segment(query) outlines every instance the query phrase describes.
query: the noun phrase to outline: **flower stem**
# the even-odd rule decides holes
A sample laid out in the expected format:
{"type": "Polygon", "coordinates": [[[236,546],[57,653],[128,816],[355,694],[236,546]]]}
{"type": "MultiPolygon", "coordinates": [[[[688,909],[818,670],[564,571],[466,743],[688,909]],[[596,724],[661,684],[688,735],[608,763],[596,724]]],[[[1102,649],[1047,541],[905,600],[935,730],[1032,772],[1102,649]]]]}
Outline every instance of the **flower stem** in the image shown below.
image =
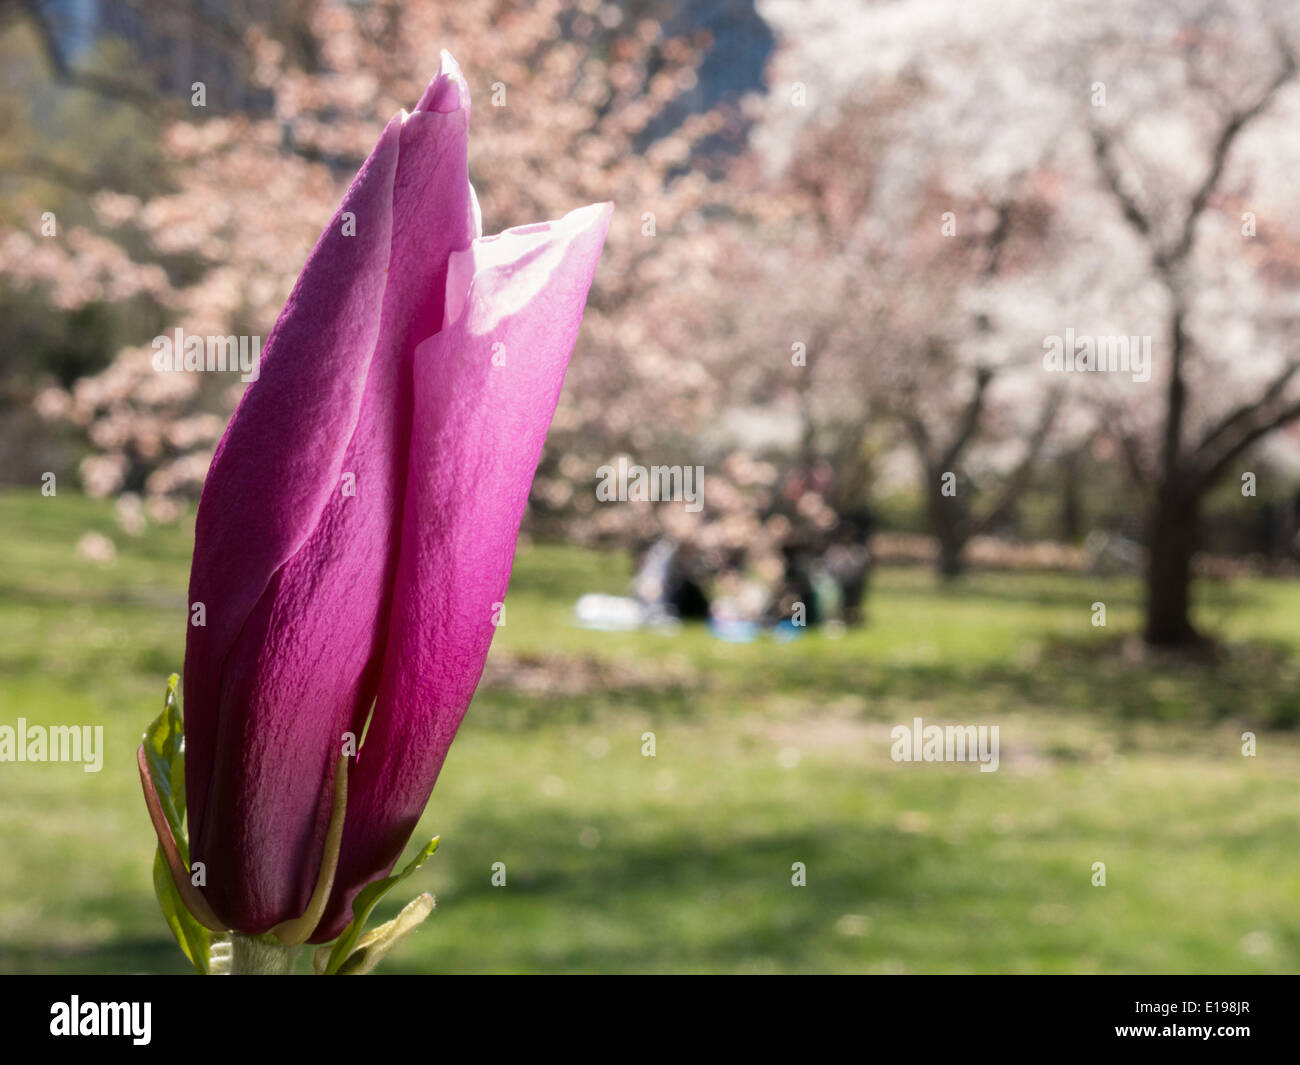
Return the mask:
{"type": "Polygon", "coordinates": [[[299,947],[285,947],[273,939],[261,936],[248,936],[237,933],[230,933],[232,953],[231,964],[229,971],[231,975],[286,975],[292,973],[294,963],[299,952],[299,947]]]}

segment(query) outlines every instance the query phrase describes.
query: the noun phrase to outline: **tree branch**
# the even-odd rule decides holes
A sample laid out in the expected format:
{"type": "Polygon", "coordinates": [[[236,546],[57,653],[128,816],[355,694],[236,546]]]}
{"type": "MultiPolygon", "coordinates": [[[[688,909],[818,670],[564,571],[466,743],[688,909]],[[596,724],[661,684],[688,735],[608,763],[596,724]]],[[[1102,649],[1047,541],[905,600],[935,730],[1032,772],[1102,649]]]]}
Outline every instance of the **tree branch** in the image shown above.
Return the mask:
{"type": "Polygon", "coordinates": [[[1137,487],[1144,489],[1150,486],[1151,478],[1150,471],[1143,466],[1141,458],[1141,445],[1136,436],[1122,427],[1113,432],[1119,443],[1122,457],[1131,479],[1137,487]]]}
{"type": "Polygon", "coordinates": [[[968,535],[981,534],[1002,518],[1024,491],[1060,409],[1064,393],[1062,389],[1058,388],[1051,393],[1020,462],[1007,479],[1000,494],[987,512],[980,517],[971,519],[968,535]]]}
{"type": "Polygon", "coordinates": [[[1190,251],[1194,240],[1196,224],[1218,185],[1233,145],[1247,124],[1267,108],[1276,94],[1292,77],[1296,70],[1296,61],[1285,43],[1279,36],[1278,45],[1282,58],[1282,64],[1277,74],[1253,104],[1233,114],[1221,131],[1212,152],[1210,167],[1192,198],[1179,241],[1172,250],[1169,258],[1173,261],[1182,260],[1190,251]]]}
{"type": "Polygon", "coordinates": [[[1188,256],[1194,242],[1197,223],[1217,188],[1234,144],[1247,125],[1268,107],[1277,93],[1296,74],[1296,60],[1285,40],[1279,35],[1276,42],[1282,62],[1278,72],[1255,101],[1247,107],[1232,114],[1219,133],[1212,150],[1209,168],[1192,197],[1177,241],[1169,248],[1161,248],[1151,217],[1125,188],[1113,154],[1111,137],[1099,127],[1093,126],[1091,132],[1094,158],[1107,188],[1117,201],[1126,220],[1151,248],[1156,265],[1163,273],[1188,256]]]}
{"type": "Polygon", "coordinates": [[[986,367],[978,367],[975,372],[975,389],[963,413],[959,429],[941,456],[937,467],[941,472],[950,470],[961,452],[977,430],[983,411],[987,389],[994,376],[994,371],[986,367]]]}
{"type": "Polygon", "coordinates": [[[1260,439],[1277,429],[1300,418],[1300,398],[1255,424],[1248,430],[1240,435],[1222,454],[1201,471],[1197,479],[1196,486],[1201,491],[1208,489],[1224,472],[1231,462],[1260,439]]]}
{"type": "Polygon", "coordinates": [[[1196,449],[1197,458],[1201,458],[1208,454],[1213,445],[1227,433],[1242,423],[1252,418],[1265,408],[1280,398],[1290,382],[1300,371],[1300,360],[1295,360],[1288,364],[1283,370],[1268,386],[1263,394],[1255,401],[1243,404],[1226,415],[1206,432],[1196,449]]]}
{"type": "Polygon", "coordinates": [[[1149,244],[1155,247],[1154,231],[1150,219],[1124,187],[1112,154],[1111,139],[1101,128],[1093,127],[1091,131],[1094,158],[1107,187],[1119,204],[1124,217],[1138,234],[1149,244]]]}

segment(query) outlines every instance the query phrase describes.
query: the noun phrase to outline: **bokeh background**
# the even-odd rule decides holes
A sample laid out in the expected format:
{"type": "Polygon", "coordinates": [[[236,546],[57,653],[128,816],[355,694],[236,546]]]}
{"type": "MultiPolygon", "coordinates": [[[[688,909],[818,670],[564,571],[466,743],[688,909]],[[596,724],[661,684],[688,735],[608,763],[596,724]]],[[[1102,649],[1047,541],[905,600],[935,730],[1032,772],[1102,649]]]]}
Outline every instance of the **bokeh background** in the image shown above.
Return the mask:
{"type": "Polygon", "coordinates": [[[440,910],[384,964],[387,971],[1293,972],[1300,966],[1300,333],[1300,7],[1289,0],[1000,0],[545,0],[534,2],[0,0],[0,723],[103,725],[105,767],[0,763],[0,970],[185,972],[151,895],[152,837],[132,753],[182,656],[194,507],[212,451],[243,386],[236,373],[156,374],[150,361],[158,334],[266,336],[314,240],[390,115],[416,102],[444,47],[460,60],[473,95],[469,162],[488,233],[612,199],[617,211],[532,498],[505,614],[480,689],[420,829],[443,843],[419,877],[440,910]],[[1000,767],[892,761],[890,731],[913,721],[1000,727],[1000,767]],[[599,469],[628,463],[704,467],[704,506],[598,499],[599,469]],[[1150,375],[1048,372],[1044,346],[1065,334],[1150,338],[1150,375]]]}

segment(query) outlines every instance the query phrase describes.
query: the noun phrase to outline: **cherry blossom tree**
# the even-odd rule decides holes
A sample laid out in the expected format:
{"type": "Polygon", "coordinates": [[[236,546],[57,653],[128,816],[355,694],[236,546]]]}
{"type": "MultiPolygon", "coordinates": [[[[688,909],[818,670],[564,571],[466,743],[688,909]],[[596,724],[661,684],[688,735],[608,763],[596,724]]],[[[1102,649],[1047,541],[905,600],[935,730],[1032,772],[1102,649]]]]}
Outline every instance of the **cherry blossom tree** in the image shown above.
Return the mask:
{"type": "Polygon", "coordinates": [[[1294,204],[1295,179],[1278,171],[1282,156],[1295,165],[1294,139],[1284,136],[1300,117],[1295,44],[1274,20],[1283,13],[1234,5],[1200,9],[1183,4],[1130,42],[1155,75],[1114,108],[1102,109],[1089,130],[1096,171],[1112,211],[1122,217],[1141,258],[1139,269],[1161,294],[1159,394],[1114,405],[1113,422],[1128,468],[1149,498],[1146,640],[1153,645],[1185,645],[1199,640],[1191,616],[1192,557],[1197,546],[1202,501],[1211,487],[1227,476],[1250,473],[1242,463],[1255,445],[1300,416],[1300,356],[1294,341],[1300,239],[1287,200],[1294,204]],[[1151,150],[1153,114],[1168,131],[1159,145],[1178,144],[1178,162],[1151,150]]]}
{"type": "MultiPolygon", "coordinates": [[[[136,196],[105,188],[93,196],[94,222],[70,227],[54,241],[18,226],[0,235],[0,270],[13,286],[43,290],[54,305],[71,310],[95,301],[146,295],[190,335],[265,335],[350,176],[392,114],[417,100],[444,47],[462,57],[474,100],[471,174],[489,230],[565,212],[575,204],[612,199],[618,207],[557,428],[553,457],[572,454],[567,479],[593,480],[602,456],[579,442],[621,440],[625,448],[648,408],[663,408],[691,382],[662,371],[662,347],[645,343],[658,332],[646,314],[667,312],[677,268],[663,265],[670,254],[679,265],[694,253],[681,252],[704,205],[725,196],[725,189],[687,162],[696,143],[728,129],[723,112],[690,115],[662,136],[650,132],[667,107],[692,88],[707,35],[672,39],[653,18],[634,19],[618,6],[581,0],[451,6],[433,3],[355,5],[323,0],[297,6],[301,20],[291,35],[255,23],[246,35],[251,78],[267,95],[266,109],[208,115],[183,101],[155,110],[169,189],[158,195],[136,196]]],[[[82,426],[95,450],[82,467],[87,488],[98,495],[129,489],[172,498],[196,493],[224,419],[239,395],[240,381],[154,373],[149,336],[121,350],[106,371],[62,388],[52,384],[37,399],[40,410],[82,426]]]]}
{"type": "MultiPolygon", "coordinates": [[[[904,116],[882,132],[856,127],[879,148],[851,176],[829,148],[811,158],[825,172],[808,185],[824,197],[829,187],[849,210],[832,229],[841,236],[865,219],[887,234],[881,256],[863,255],[863,286],[887,291],[874,358],[903,392],[879,386],[917,443],[928,481],[972,447],[1018,438],[1026,456],[1042,443],[1054,403],[1067,455],[1085,441],[1112,441],[1148,502],[1147,641],[1162,646],[1195,642],[1189,593],[1202,499],[1221,478],[1250,473],[1241,462],[1300,416],[1300,374],[1290,333],[1296,316],[1295,145],[1297,4],[1234,0],[979,5],[903,2],[837,21],[825,5],[798,12],[774,0],[767,10],[804,31],[778,77],[787,85],[802,84],[830,115],[831,142],[846,140],[855,91],[874,122],[904,116]],[[1043,349],[1072,335],[1151,341],[1151,364],[1141,373],[1054,373],[1043,349]],[[955,230],[946,251],[926,255],[945,203],[955,230]],[[1022,392],[997,410],[989,405],[996,386],[1015,378],[1022,392]]],[[[800,132],[818,121],[788,107],[769,112],[768,151],[799,160],[800,132]]],[[[956,506],[931,498],[932,524],[942,538],[944,522],[977,528],[957,477],[956,506]]],[[[995,492],[985,514],[997,516],[1005,496],[995,492]]],[[[1008,483],[1013,489],[1024,466],[1011,459],[1008,483]]]]}

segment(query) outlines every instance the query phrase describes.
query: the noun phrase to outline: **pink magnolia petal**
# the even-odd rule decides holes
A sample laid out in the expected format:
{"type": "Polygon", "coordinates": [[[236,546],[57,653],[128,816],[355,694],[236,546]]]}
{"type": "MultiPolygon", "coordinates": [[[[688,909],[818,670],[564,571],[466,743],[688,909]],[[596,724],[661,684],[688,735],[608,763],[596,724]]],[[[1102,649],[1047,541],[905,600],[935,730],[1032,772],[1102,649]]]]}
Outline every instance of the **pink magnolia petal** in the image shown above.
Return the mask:
{"type": "Polygon", "coordinates": [[[201,823],[215,751],[221,664],[274,574],[306,541],[341,472],[348,437],[338,427],[356,424],[369,363],[378,338],[379,322],[373,310],[381,304],[385,282],[381,270],[391,244],[391,202],[401,124],[389,124],[308,260],[264,349],[258,379],[249,385],[215,453],[200,500],[189,591],[190,604],[203,603],[206,625],[187,629],[184,700],[187,747],[187,789],[192,823],[201,823]],[[353,238],[343,236],[343,212],[374,220],[353,238]]]}
{"type": "Polygon", "coordinates": [[[190,629],[186,665],[187,783],[193,856],[207,865],[206,897],[219,916],[241,931],[257,933],[303,911],[316,878],[329,814],[332,777],[344,731],[359,731],[374,697],[385,644],[410,442],[414,347],[442,322],[447,259],[473,239],[466,161],[467,118],[455,72],[435,78],[424,98],[438,100],[441,110],[419,111],[392,121],[340,210],[354,212],[356,236],[344,238],[339,216],[322,236],[267,346],[266,359],[221,444],[200,505],[190,600],[206,604],[208,627],[190,629]],[[343,495],[344,474],[350,474],[356,495],[343,495]]]}
{"type": "Polygon", "coordinates": [[[334,895],[315,941],[332,939],[351,918],[350,903],[360,888],[392,867],[419,818],[478,681],[493,634],[494,605],[504,600],[522,515],[583,312],[585,300],[612,210],[605,203],[575,211],[558,222],[522,228],[480,240],[450,259],[446,327],[416,350],[415,411],[390,640],[373,719],[351,777],[342,855],[334,895]]]}

